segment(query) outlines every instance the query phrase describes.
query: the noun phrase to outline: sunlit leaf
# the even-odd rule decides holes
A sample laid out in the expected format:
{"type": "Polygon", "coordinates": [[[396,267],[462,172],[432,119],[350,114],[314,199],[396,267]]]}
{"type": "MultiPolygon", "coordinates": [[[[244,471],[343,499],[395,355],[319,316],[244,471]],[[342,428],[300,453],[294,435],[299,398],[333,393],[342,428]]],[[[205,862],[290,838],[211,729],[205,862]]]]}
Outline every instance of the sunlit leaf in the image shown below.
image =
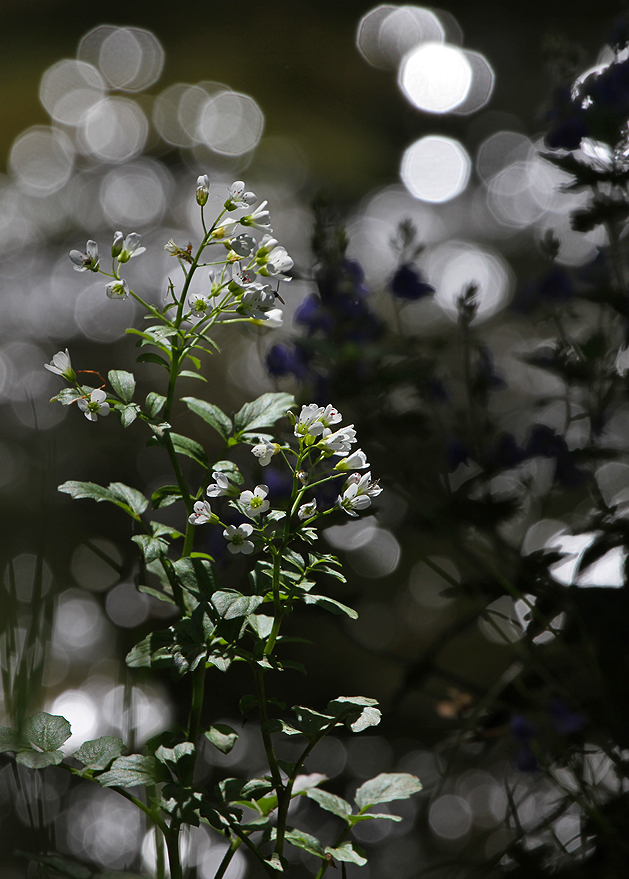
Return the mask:
{"type": "Polygon", "coordinates": [[[405,799],[422,790],[422,785],[415,776],[405,773],[382,773],[374,778],[367,781],[358,788],[355,797],[356,803],[361,810],[375,804],[405,799]]]}

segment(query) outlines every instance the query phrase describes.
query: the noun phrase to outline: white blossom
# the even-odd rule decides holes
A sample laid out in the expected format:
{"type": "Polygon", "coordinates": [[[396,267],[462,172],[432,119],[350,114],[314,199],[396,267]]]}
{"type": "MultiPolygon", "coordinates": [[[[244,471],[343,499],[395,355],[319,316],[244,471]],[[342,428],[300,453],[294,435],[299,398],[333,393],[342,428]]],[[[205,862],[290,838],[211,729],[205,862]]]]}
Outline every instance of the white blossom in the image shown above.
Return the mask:
{"type": "Polygon", "coordinates": [[[371,499],[380,494],[382,490],[379,486],[377,481],[372,481],[370,471],[362,476],[357,473],[352,474],[348,479],[345,484],[343,492],[337,499],[337,505],[349,515],[353,517],[357,517],[359,511],[366,509],[371,505],[371,499]]]}
{"type": "Polygon", "coordinates": [[[312,500],[312,501],[305,503],[299,507],[298,512],[298,517],[300,521],[304,521],[312,517],[316,512],[316,508],[317,504],[316,500],[312,500]]]}
{"type": "Polygon", "coordinates": [[[216,521],[217,517],[212,512],[209,502],[205,501],[196,501],[193,506],[193,513],[189,516],[188,521],[192,524],[196,525],[205,524],[213,520],[216,521]]]}
{"type": "Polygon", "coordinates": [[[268,441],[264,441],[254,446],[251,449],[253,455],[257,457],[261,466],[266,466],[270,463],[273,456],[279,452],[280,448],[279,444],[268,441]]]}
{"type": "Polygon", "coordinates": [[[212,306],[208,298],[200,294],[194,293],[189,296],[188,303],[190,307],[192,317],[198,319],[205,317],[212,306]]]}
{"type": "Polygon", "coordinates": [[[360,449],[358,449],[344,457],[335,464],[334,469],[342,472],[351,470],[364,469],[369,467],[365,453],[360,449]]]}
{"type": "Polygon", "coordinates": [[[112,244],[111,253],[113,258],[117,258],[119,255],[122,249],[124,238],[122,231],[115,231],[112,244]]]}
{"type": "Polygon", "coordinates": [[[252,317],[251,319],[253,323],[273,329],[281,327],[283,324],[283,310],[280,308],[275,308],[261,313],[256,317],[252,317]]]}
{"type": "Polygon", "coordinates": [[[224,206],[229,212],[239,208],[244,208],[252,206],[256,202],[257,198],[253,192],[249,191],[245,191],[245,185],[243,181],[235,181],[229,188],[229,196],[224,206]]]}
{"type": "Polygon", "coordinates": [[[70,381],[76,380],[76,374],[72,368],[71,361],[68,349],[66,347],[65,352],[61,351],[58,352],[54,355],[50,364],[44,364],[46,369],[65,378],[70,381]]]}
{"type": "Polygon", "coordinates": [[[118,261],[121,263],[126,263],[130,259],[139,255],[144,252],[145,252],[146,248],[140,245],[141,237],[138,233],[133,232],[126,236],[122,247],[118,256],[118,261]]]}
{"type": "Polygon", "coordinates": [[[92,240],[88,240],[86,246],[86,252],[81,252],[77,250],[70,251],[69,257],[75,271],[83,272],[89,270],[94,272],[98,271],[99,259],[99,251],[97,243],[92,240]]]}
{"type": "Polygon", "coordinates": [[[243,258],[251,256],[256,246],[256,242],[254,238],[249,235],[243,233],[232,239],[229,245],[232,251],[234,251],[238,256],[243,258]]]}
{"type": "Polygon", "coordinates": [[[91,393],[89,401],[84,398],[78,399],[77,403],[79,407],[84,413],[87,419],[93,422],[97,421],[97,416],[107,416],[110,411],[110,407],[106,400],[106,393],[101,389],[96,389],[91,393]]]}
{"type": "Polygon", "coordinates": [[[321,439],[319,445],[329,452],[348,453],[351,448],[351,444],[356,443],[356,433],[352,424],[341,428],[333,433],[329,428],[325,428],[321,439]]]}
{"type": "Polygon", "coordinates": [[[212,476],[215,482],[207,486],[206,493],[208,497],[216,497],[230,495],[237,496],[238,490],[232,481],[228,473],[220,471],[213,471],[212,476]]]}
{"type": "Polygon", "coordinates": [[[323,433],[325,425],[319,420],[324,411],[323,407],[320,407],[314,404],[303,405],[301,411],[294,428],[295,436],[318,436],[323,433]]]}
{"type": "Polygon", "coordinates": [[[242,553],[247,555],[252,553],[254,549],[254,545],[252,541],[248,539],[253,532],[253,526],[245,522],[237,527],[232,525],[228,526],[223,532],[223,536],[230,541],[227,547],[232,554],[242,553]]]}
{"type": "Polygon", "coordinates": [[[261,230],[271,231],[270,224],[270,218],[269,211],[264,208],[269,203],[265,200],[250,214],[239,219],[240,224],[247,227],[252,227],[261,230]]]}
{"type": "Polygon", "coordinates": [[[293,259],[289,256],[285,248],[277,245],[266,258],[263,266],[259,270],[261,275],[271,276],[279,280],[290,281],[290,276],[285,275],[284,272],[288,271],[293,267],[294,263],[293,259]]]}
{"type": "Polygon", "coordinates": [[[125,279],[121,279],[119,280],[114,280],[106,285],[106,295],[111,299],[119,299],[123,300],[127,298],[129,294],[129,285],[125,279]]]}
{"type": "Polygon", "coordinates": [[[262,484],[255,487],[253,492],[249,490],[243,491],[240,496],[239,501],[243,505],[246,515],[253,517],[265,512],[269,509],[270,504],[266,497],[269,491],[268,486],[262,484]]]}

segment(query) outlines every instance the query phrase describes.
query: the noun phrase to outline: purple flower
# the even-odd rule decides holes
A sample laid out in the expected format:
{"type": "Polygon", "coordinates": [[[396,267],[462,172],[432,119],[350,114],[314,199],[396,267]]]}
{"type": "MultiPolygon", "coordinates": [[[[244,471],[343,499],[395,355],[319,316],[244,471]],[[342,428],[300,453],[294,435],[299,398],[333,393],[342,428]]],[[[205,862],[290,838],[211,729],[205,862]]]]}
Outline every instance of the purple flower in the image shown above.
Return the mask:
{"type": "Polygon", "coordinates": [[[420,272],[409,265],[403,264],[396,271],[391,281],[391,289],[393,294],[399,298],[410,301],[414,301],[435,294],[435,288],[424,280],[420,272]]]}

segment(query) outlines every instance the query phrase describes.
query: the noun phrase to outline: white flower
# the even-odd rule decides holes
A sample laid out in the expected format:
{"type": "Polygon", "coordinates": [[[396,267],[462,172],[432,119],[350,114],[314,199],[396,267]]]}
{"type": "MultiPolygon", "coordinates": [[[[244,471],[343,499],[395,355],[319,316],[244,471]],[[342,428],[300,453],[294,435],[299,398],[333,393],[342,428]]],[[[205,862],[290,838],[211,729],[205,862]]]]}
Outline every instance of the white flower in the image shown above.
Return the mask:
{"type": "Polygon", "coordinates": [[[200,294],[193,293],[189,297],[188,303],[190,307],[192,317],[198,319],[205,317],[209,309],[211,309],[211,305],[208,298],[200,294]]]}
{"type": "Polygon", "coordinates": [[[298,512],[298,517],[300,521],[304,521],[312,517],[316,512],[316,508],[317,504],[316,500],[312,500],[312,501],[305,503],[299,507],[298,512]]]}
{"type": "Polygon", "coordinates": [[[327,429],[327,434],[331,435],[330,425],[338,423],[342,420],[342,415],[331,404],[324,407],[318,407],[315,403],[303,406],[294,430],[296,436],[321,436],[327,429]]]}
{"type": "Polygon", "coordinates": [[[352,517],[356,517],[359,514],[355,510],[359,511],[368,508],[371,504],[371,498],[380,494],[382,490],[376,481],[371,481],[371,473],[361,475],[357,473],[352,474],[345,483],[343,494],[337,498],[337,505],[352,517]]]}
{"type": "Polygon", "coordinates": [[[265,263],[259,271],[261,275],[271,276],[279,280],[291,281],[290,276],[285,275],[284,272],[288,271],[293,267],[294,263],[293,259],[289,256],[285,248],[277,245],[265,259],[265,263]]]}
{"type": "Polygon", "coordinates": [[[121,299],[123,300],[127,298],[129,294],[129,287],[127,281],[123,279],[117,280],[111,282],[106,285],[106,295],[111,299],[121,299]]]}
{"type": "Polygon", "coordinates": [[[70,251],[69,257],[73,265],[75,271],[83,272],[89,270],[94,272],[98,271],[99,259],[99,251],[97,243],[92,240],[87,240],[86,251],[83,253],[77,250],[70,251]]]}
{"type": "Polygon", "coordinates": [[[231,240],[229,246],[237,255],[243,258],[251,256],[256,245],[255,239],[249,235],[243,233],[231,240]]]}
{"type": "Polygon", "coordinates": [[[140,246],[141,236],[134,232],[126,236],[121,250],[118,256],[118,261],[121,263],[126,263],[132,258],[145,252],[146,248],[140,246]]]}
{"type": "Polygon", "coordinates": [[[360,448],[338,461],[333,469],[342,472],[350,470],[363,469],[369,466],[364,452],[360,448]]]}
{"type": "Polygon", "coordinates": [[[268,486],[261,484],[256,487],[253,492],[249,490],[243,491],[240,496],[239,501],[243,505],[246,515],[253,517],[265,512],[271,504],[265,499],[269,491],[268,486]]]}
{"type": "Polygon", "coordinates": [[[228,495],[236,496],[238,494],[238,490],[231,480],[230,476],[226,473],[221,471],[214,471],[211,476],[216,482],[207,486],[206,493],[208,497],[216,497],[228,495]]]}
{"type": "Polygon", "coordinates": [[[323,437],[318,444],[325,450],[340,453],[348,453],[351,448],[351,444],[356,442],[356,433],[352,425],[340,428],[336,432],[332,432],[329,428],[324,428],[323,437]]]}
{"type": "Polygon", "coordinates": [[[202,175],[197,178],[196,195],[197,202],[200,206],[204,206],[207,202],[209,197],[210,183],[208,175],[202,175]]]}
{"type": "Polygon", "coordinates": [[[76,374],[72,368],[68,349],[66,347],[65,352],[60,351],[54,355],[50,364],[44,364],[45,368],[54,373],[60,375],[70,381],[76,381],[76,374]]]}
{"type": "Polygon", "coordinates": [[[265,312],[263,312],[256,317],[252,317],[251,321],[256,324],[270,328],[280,328],[283,324],[283,311],[279,307],[265,312]]]}
{"type": "Polygon", "coordinates": [[[266,466],[270,463],[273,456],[279,452],[280,448],[279,443],[273,443],[268,441],[264,441],[254,446],[251,450],[253,455],[257,457],[261,466],[266,466]]]}
{"type": "Polygon", "coordinates": [[[233,554],[242,553],[247,555],[252,553],[254,549],[254,543],[247,539],[251,534],[253,530],[253,526],[245,522],[237,527],[232,525],[228,526],[223,532],[223,536],[230,541],[227,548],[233,554]]]}
{"type": "Polygon", "coordinates": [[[217,517],[212,512],[209,502],[205,501],[196,501],[193,506],[193,512],[189,517],[188,521],[192,524],[196,525],[205,524],[213,520],[216,521],[217,517]]]}
{"type": "Polygon", "coordinates": [[[86,418],[93,422],[97,421],[97,416],[107,416],[110,411],[110,407],[106,400],[106,393],[101,389],[97,389],[91,392],[89,401],[84,398],[80,398],[77,402],[79,407],[84,413],[86,418]]]}
{"type": "Polygon", "coordinates": [[[265,234],[260,241],[256,254],[257,261],[261,264],[265,261],[265,257],[278,245],[278,241],[270,234],[265,234]]]}
{"type": "Polygon", "coordinates": [[[177,255],[180,250],[179,246],[175,243],[173,238],[171,237],[168,241],[166,245],[164,245],[164,250],[168,252],[169,254],[173,255],[177,255]]]}
{"type": "Polygon", "coordinates": [[[629,371],[629,345],[627,348],[619,348],[615,363],[615,368],[618,375],[624,377],[629,371]]]}
{"type": "Polygon", "coordinates": [[[262,230],[266,230],[271,231],[270,226],[270,220],[269,211],[264,209],[268,202],[265,200],[250,214],[239,219],[240,224],[244,226],[256,228],[262,230]]]}
{"type": "Polygon", "coordinates": [[[243,181],[235,181],[229,188],[229,196],[224,206],[228,211],[232,211],[238,208],[249,207],[256,203],[257,197],[252,191],[245,191],[245,185],[243,181]]]}

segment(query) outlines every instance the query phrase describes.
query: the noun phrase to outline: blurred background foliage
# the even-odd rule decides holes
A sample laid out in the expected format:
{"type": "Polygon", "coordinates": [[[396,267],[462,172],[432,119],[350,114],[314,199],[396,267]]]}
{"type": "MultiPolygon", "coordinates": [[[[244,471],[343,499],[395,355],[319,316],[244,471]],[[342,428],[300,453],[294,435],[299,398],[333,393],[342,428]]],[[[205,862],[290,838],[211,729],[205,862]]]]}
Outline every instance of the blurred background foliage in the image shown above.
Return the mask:
{"type": "MultiPolygon", "coordinates": [[[[314,705],[342,692],[362,692],[381,699],[386,717],[377,734],[353,743],[332,741],[308,767],[334,777],[340,794],[371,774],[396,768],[418,774],[427,791],[417,806],[407,805],[403,824],[363,831],[375,857],[362,876],[465,876],[515,866],[502,855],[521,828],[506,825],[516,798],[525,834],[558,798],[548,776],[531,774],[531,720],[509,725],[539,683],[534,675],[508,689],[521,670],[496,629],[521,637],[525,610],[507,602],[479,629],[479,604],[501,599],[455,536],[472,522],[491,533],[510,510],[483,508],[476,498],[447,507],[440,496],[444,469],[468,475],[465,381],[458,375],[447,393],[433,382],[460,369],[456,299],[467,282],[480,281],[485,321],[473,344],[476,405],[494,407],[480,431],[507,424],[529,451],[553,460],[578,494],[556,494],[538,517],[563,522],[586,500],[574,461],[547,437],[530,438],[532,398],[560,392],[547,377],[517,371],[511,349],[552,336],[553,315],[526,317],[504,306],[535,297],[539,275],[554,293],[585,277],[602,239],[568,233],[567,212],[578,203],[551,195],[568,176],[545,177],[536,158],[554,79],[593,65],[622,5],[556,2],[540,10],[529,3],[449,3],[442,19],[467,49],[481,53],[494,71],[492,95],[471,114],[421,112],[398,89],[395,70],[371,67],[356,46],[358,23],[373,5],[363,2],[158,4],[140,1],[115,9],[64,0],[4,0],[0,9],[0,154],[5,177],[0,178],[1,525],[3,537],[4,713],[16,717],[35,707],[66,715],[83,739],[109,731],[137,744],[178,718],[178,689],[166,674],[157,681],[124,671],[123,656],[147,631],[166,620],[162,606],[136,591],[137,569],[125,526],[100,505],[72,504],[54,489],[67,478],[105,483],[115,479],[152,490],[163,480],[163,463],[137,430],[123,433],[113,418],[97,426],[46,402],[58,387],[42,366],[60,348],[70,345],[74,364],[105,374],[112,367],[134,369],[145,391],[153,389],[151,369],[137,367],[124,328],[133,323],[132,303],[113,303],[71,271],[66,251],[100,235],[103,250],[115,228],[142,233],[152,259],[134,268],[136,282],[158,301],[171,265],[161,248],[171,234],[183,243],[198,233],[188,207],[197,173],[209,173],[217,204],[231,180],[241,176],[271,203],[275,232],[296,260],[282,331],[225,331],[219,340],[225,352],[206,368],[213,401],[229,412],[266,389],[287,388],[307,402],[324,394],[359,426],[373,470],[385,487],[376,516],[360,527],[339,520],[325,539],[348,560],[349,584],[338,597],[357,605],[360,619],[346,625],[315,612],[292,623],[296,632],[307,628],[316,646],[294,650],[311,670],[306,685],[314,705]],[[88,137],[77,148],[71,128],[56,125],[71,166],[61,186],[44,191],[14,145],[27,129],[52,122],[38,96],[43,76],[62,58],[76,58],[80,39],[103,23],[149,30],[165,53],[162,76],[132,97],[148,121],[143,143],[127,157],[100,154],[88,137]],[[210,81],[251,97],[264,114],[264,133],[256,149],[240,154],[169,142],[156,129],[154,110],[158,96],[172,85],[210,81]],[[471,177],[446,199],[417,199],[399,182],[402,154],[426,134],[455,139],[472,162],[471,177]],[[356,339],[337,313],[332,338],[307,302],[328,290],[362,303],[356,339]],[[414,280],[395,273],[409,258],[412,236],[389,245],[407,215],[415,225],[425,280],[437,289],[435,300],[415,295],[414,280]],[[563,219],[566,242],[556,277],[540,241],[563,219]],[[459,430],[450,438],[431,434],[426,420],[439,418],[439,405],[459,430]],[[519,160],[533,181],[517,187],[494,181],[519,160]],[[363,265],[367,277],[343,263],[345,225],[349,256],[363,265]],[[308,367],[295,370],[294,345],[298,334],[308,367]],[[466,594],[445,591],[460,580],[472,585],[466,594]],[[25,658],[17,672],[8,662],[18,654],[25,658]],[[399,297],[390,295],[395,274],[399,297]]],[[[25,876],[28,862],[14,852],[60,850],[99,870],[149,869],[151,840],[112,797],[71,789],[55,770],[39,781],[3,758],[0,773],[0,877],[25,876]]],[[[521,855],[518,875],[529,876],[559,861],[578,830],[579,818],[563,810],[553,850],[521,855]]],[[[237,721],[234,692],[245,686],[235,671],[229,679],[216,673],[207,706],[210,718],[237,721]]],[[[229,766],[256,768],[257,746],[245,730],[229,766]]],[[[552,729],[579,730],[584,721],[575,708],[557,702],[552,729]]],[[[205,838],[195,841],[198,876],[210,878],[216,852],[205,838]]],[[[514,566],[505,543],[483,546],[482,533],[472,555],[494,555],[497,568],[514,566]]],[[[223,450],[182,413],[176,427],[199,438],[216,460],[223,450]]],[[[277,680],[277,695],[293,705],[305,682],[288,677],[277,680]]],[[[612,590],[612,619],[624,614],[624,590],[612,590]]],[[[224,584],[237,582],[242,569],[219,562],[224,584]]],[[[488,445],[484,472],[496,475],[509,456],[491,464],[488,445]]],[[[606,778],[602,750],[587,771],[606,778]]],[[[596,646],[604,640],[605,619],[590,632],[596,646]]],[[[206,778],[221,771],[207,754],[206,778]]],[[[245,874],[247,864],[235,860],[233,879],[245,874]]],[[[562,611],[551,594],[543,613],[562,611]]],[[[610,646],[605,669],[614,668],[616,646],[610,646]]],[[[218,552],[209,535],[198,547],[218,552]]],[[[627,805],[616,805],[619,828],[627,805]]]]}

